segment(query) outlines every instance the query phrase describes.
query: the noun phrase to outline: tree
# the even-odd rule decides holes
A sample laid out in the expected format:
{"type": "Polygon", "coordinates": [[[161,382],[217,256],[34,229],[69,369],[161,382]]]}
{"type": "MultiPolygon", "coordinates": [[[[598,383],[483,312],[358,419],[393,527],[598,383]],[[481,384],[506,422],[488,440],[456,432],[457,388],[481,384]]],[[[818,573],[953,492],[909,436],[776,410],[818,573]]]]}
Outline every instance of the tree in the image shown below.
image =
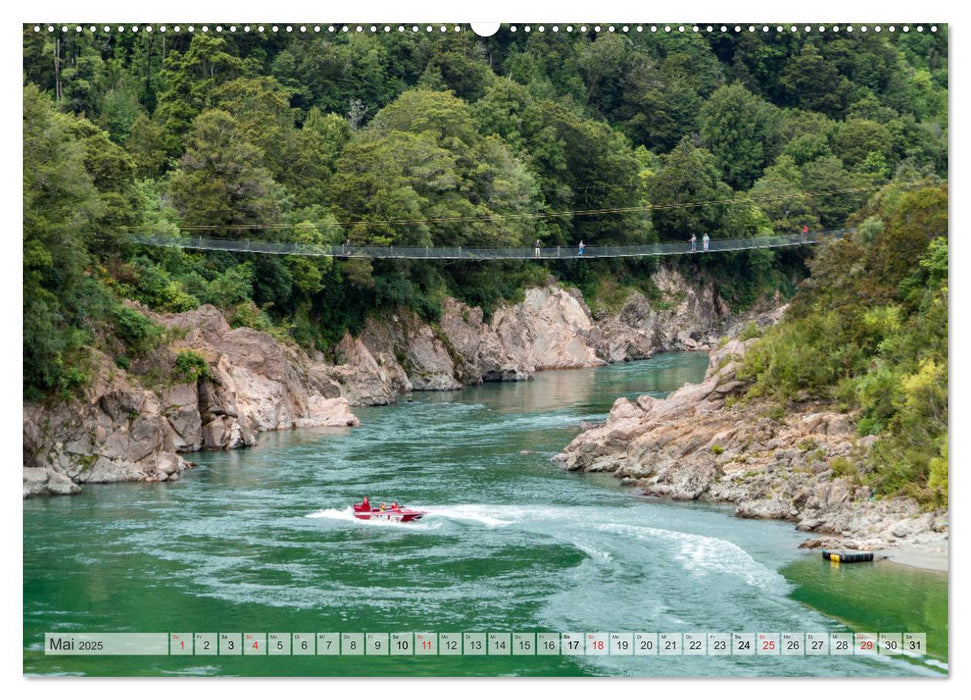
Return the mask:
{"type": "Polygon", "coordinates": [[[351,138],[351,129],[347,119],[332,113],[323,114],[314,106],[309,112],[301,128],[296,136],[296,156],[291,163],[287,173],[281,175],[282,181],[293,193],[296,207],[305,207],[324,206],[327,201],[327,183],[336,169],[337,160],[342,150],[351,138]]]}
{"type": "Polygon", "coordinates": [[[834,37],[822,45],[821,51],[827,62],[831,64],[854,85],[861,86],[879,94],[886,89],[898,64],[899,54],[894,46],[878,35],[859,34],[861,35],[834,37]]]}
{"type": "Polygon", "coordinates": [[[197,227],[217,235],[239,236],[250,230],[277,223],[280,217],[280,192],[269,171],[263,165],[264,153],[246,140],[236,120],[225,111],[208,109],[196,118],[188,139],[188,147],[170,181],[169,189],[175,205],[182,217],[184,226],[197,227]]]}
{"type": "Polygon", "coordinates": [[[211,106],[229,113],[236,121],[243,137],[264,152],[266,166],[275,172],[286,167],[295,134],[295,111],[290,106],[291,93],[271,76],[235,78],[212,90],[210,97],[211,106]]]}
{"type": "Polygon", "coordinates": [[[470,103],[480,99],[495,77],[479,49],[474,33],[464,32],[460,34],[448,34],[434,41],[419,85],[434,89],[451,91],[458,97],[470,103]]]}
{"type": "Polygon", "coordinates": [[[168,161],[163,130],[149,118],[147,114],[141,112],[136,117],[131,127],[131,131],[125,145],[135,164],[137,176],[144,178],[158,178],[166,168],[168,161]]]}
{"type": "Polygon", "coordinates": [[[593,42],[582,44],[578,52],[579,64],[582,70],[587,88],[587,104],[594,108],[596,112],[606,118],[615,114],[622,103],[625,79],[633,65],[632,47],[627,39],[617,34],[601,33],[593,42]]]}
{"type": "Polygon", "coordinates": [[[126,245],[126,228],[136,224],[140,217],[140,198],[134,184],[135,164],[126,151],[111,141],[107,133],[84,118],[71,120],[69,128],[73,137],[82,145],[84,166],[100,196],[104,206],[104,213],[97,219],[97,230],[88,243],[89,249],[104,258],[118,253],[120,248],[126,245]]]}
{"type": "Polygon", "coordinates": [[[713,236],[719,235],[729,206],[725,201],[731,198],[733,193],[730,187],[720,180],[718,167],[714,157],[706,149],[695,147],[686,135],[671,153],[661,156],[663,168],[647,182],[650,199],[655,209],[653,213],[653,225],[661,240],[687,240],[693,234],[700,238],[706,233],[713,236]]]}
{"type": "Polygon", "coordinates": [[[342,151],[328,190],[338,218],[363,221],[350,229],[351,240],[418,245],[498,245],[524,242],[534,232],[530,219],[519,216],[489,220],[496,215],[517,214],[529,210],[537,192],[533,178],[499,138],[483,138],[477,131],[468,105],[451,94],[419,89],[406,92],[380,112],[367,128],[357,133],[342,151]]]}
{"type": "Polygon", "coordinates": [[[712,152],[721,169],[724,181],[736,189],[748,189],[766,166],[769,158],[769,148],[775,133],[778,110],[737,83],[717,89],[701,108],[701,133],[703,145],[712,152]]]}
{"type": "Polygon", "coordinates": [[[662,74],[667,79],[681,78],[701,99],[708,97],[724,80],[723,69],[704,36],[699,33],[644,33],[630,36],[637,53],[644,53],[659,62],[662,74]]]}
{"type": "Polygon", "coordinates": [[[856,97],[848,109],[846,115],[846,119],[865,119],[885,124],[897,116],[896,110],[882,103],[878,97],[870,90],[863,88],[858,93],[856,97]]]}
{"type": "Polygon", "coordinates": [[[133,123],[142,110],[139,100],[139,86],[120,61],[112,60],[105,62],[101,78],[98,82],[106,84],[96,86],[95,95],[98,115],[95,122],[107,132],[115,143],[123,143],[129,134],[133,123]]]}
{"type": "Polygon", "coordinates": [[[860,169],[871,154],[879,154],[887,165],[892,165],[891,160],[893,156],[891,135],[887,128],[876,122],[863,119],[849,119],[840,125],[836,135],[834,146],[836,155],[840,157],[847,166],[852,169],[860,169]]]}
{"type": "Polygon", "coordinates": [[[90,259],[87,244],[97,222],[105,214],[105,204],[85,167],[85,147],[72,135],[74,117],[58,114],[51,103],[34,85],[27,85],[23,94],[23,365],[25,395],[30,398],[65,387],[71,380],[65,356],[80,346],[85,337],[77,331],[85,314],[83,289],[85,268],[90,259]]]}
{"type": "Polygon", "coordinates": [[[643,61],[632,68],[625,85],[624,103],[618,114],[624,130],[634,142],[656,151],[668,151],[675,147],[683,136],[697,130],[698,114],[703,100],[684,74],[673,65],[660,67],[654,62],[643,61]]]}
{"type": "Polygon", "coordinates": [[[914,262],[923,256],[932,240],[948,234],[947,191],[942,187],[928,187],[908,191],[902,194],[886,224],[883,235],[878,238],[871,255],[873,275],[871,280],[881,289],[880,296],[886,298],[896,295],[901,281],[913,272],[914,262]]]}
{"type": "Polygon", "coordinates": [[[243,60],[231,54],[226,39],[202,33],[195,33],[184,56],[174,51],[166,58],[162,81],[168,86],[160,95],[156,117],[165,130],[169,155],[176,156],[181,152],[181,141],[190,128],[195,118],[204,110],[213,106],[213,92],[215,88],[244,74],[245,64],[243,60]]]}
{"type": "Polygon", "coordinates": [[[891,135],[891,141],[895,160],[908,160],[920,166],[931,165],[938,174],[946,177],[948,160],[947,132],[935,129],[930,125],[920,124],[909,114],[889,121],[886,126],[891,135]]]}
{"type": "MultiPolygon", "coordinates": [[[[310,300],[323,289],[325,277],[332,267],[332,258],[328,256],[309,257],[299,256],[285,256],[286,263],[290,270],[294,288],[298,296],[303,300],[310,300]]],[[[294,238],[295,242],[307,245],[323,245],[327,239],[312,222],[305,221],[298,224],[294,227],[294,238]]]]}
{"type": "Polygon", "coordinates": [[[812,43],[805,43],[799,56],[793,56],[788,60],[781,76],[780,83],[785,92],[789,104],[807,110],[821,112],[833,118],[841,118],[844,112],[851,86],[834,65],[826,60],[812,43]]]}
{"type": "Polygon", "coordinates": [[[333,37],[315,37],[305,41],[292,42],[273,62],[272,73],[280,83],[293,91],[294,105],[305,111],[316,105],[322,111],[346,115],[353,101],[360,102],[369,118],[405,88],[405,83],[395,75],[394,59],[383,40],[354,33],[349,36],[333,37]]]}
{"type": "Polygon", "coordinates": [[[822,228],[836,228],[844,226],[848,217],[866,201],[868,189],[871,185],[871,180],[863,175],[847,171],[839,158],[830,156],[817,159],[803,166],[803,190],[812,197],[814,213],[818,216],[822,228]]]}
{"type": "Polygon", "coordinates": [[[776,138],[782,153],[791,157],[797,166],[801,166],[818,158],[832,155],[830,143],[839,125],[822,114],[798,109],[788,109],[783,111],[776,138]]]}
{"type": "Polygon", "coordinates": [[[803,226],[807,226],[812,230],[817,230],[819,226],[819,218],[813,210],[811,197],[802,190],[802,174],[793,158],[782,154],[773,166],[769,167],[751,189],[750,195],[770,220],[774,231],[781,234],[800,232],[803,226]]]}
{"type": "Polygon", "coordinates": [[[515,46],[502,65],[501,75],[525,87],[532,99],[549,99],[565,101],[580,105],[586,101],[588,91],[581,74],[578,45],[584,40],[564,34],[532,32],[524,43],[515,46]]]}
{"type": "Polygon", "coordinates": [[[329,185],[330,200],[339,219],[358,222],[344,230],[353,243],[392,244],[420,246],[433,244],[432,229],[423,219],[429,196],[436,194],[447,196],[456,191],[460,180],[455,170],[455,161],[449,152],[437,146],[431,134],[414,135],[401,132],[380,133],[376,131],[366,131],[346,145],[338,161],[337,170],[329,185]]]}
{"type": "Polygon", "coordinates": [[[517,167],[501,144],[489,140],[464,165],[455,153],[437,145],[431,133],[412,134],[408,132],[368,130],[345,147],[329,187],[336,215],[342,219],[361,222],[347,230],[351,241],[419,246],[430,245],[466,245],[479,246],[521,244],[525,239],[523,219],[496,222],[484,220],[497,213],[517,213],[525,209],[531,196],[530,179],[523,169],[517,167]],[[470,166],[477,170],[473,179],[470,166]]]}
{"type": "Polygon", "coordinates": [[[464,149],[473,146],[481,138],[476,129],[468,103],[446,92],[434,91],[422,89],[415,89],[404,92],[392,103],[383,109],[374,117],[374,128],[383,132],[398,131],[418,134],[427,133],[440,145],[446,148],[464,149]]]}
{"type": "Polygon", "coordinates": [[[515,153],[527,155],[527,144],[525,138],[524,119],[527,108],[533,103],[527,88],[508,78],[497,78],[486,91],[485,96],[473,106],[473,116],[478,131],[484,135],[498,135],[515,153]]]}
{"type": "MultiPolygon", "coordinates": [[[[638,182],[639,166],[627,139],[603,122],[588,119],[558,103],[542,100],[533,104],[524,115],[524,127],[531,154],[530,169],[535,173],[547,207],[552,211],[618,209],[640,206],[638,182]]],[[[603,244],[643,241],[649,234],[643,215],[632,212],[603,213],[595,217],[558,218],[548,223],[548,235],[559,244],[574,243],[581,238],[603,244]]]]}

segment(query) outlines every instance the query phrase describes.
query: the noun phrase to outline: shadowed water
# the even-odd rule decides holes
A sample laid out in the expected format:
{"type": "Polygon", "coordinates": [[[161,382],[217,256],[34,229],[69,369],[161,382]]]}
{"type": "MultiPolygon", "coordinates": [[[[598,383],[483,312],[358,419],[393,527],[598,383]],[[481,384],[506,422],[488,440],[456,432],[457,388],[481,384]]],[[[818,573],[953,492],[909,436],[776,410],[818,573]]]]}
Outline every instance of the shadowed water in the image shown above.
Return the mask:
{"type": "Polygon", "coordinates": [[[919,591],[921,582],[890,566],[879,588],[856,598],[849,591],[867,580],[858,574],[845,591],[827,584],[828,569],[795,548],[801,537],[789,524],[735,519],[727,507],[668,503],[641,498],[610,476],[565,474],[549,459],[576,435],[583,420],[603,420],[616,396],[662,395],[705,374],[706,355],[684,353],[598,369],[540,373],[533,382],[484,386],[453,393],[417,394],[393,407],[357,409],[361,428],[264,433],[255,449],[197,454],[198,467],[175,484],[88,486],[80,497],[30,500],[24,504],[24,671],[37,674],[256,675],[901,675],[941,673],[923,660],[849,657],[805,658],[783,657],[189,657],[44,657],[42,647],[45,631],[257,632],[556,631],[560,632],[823,631],[877,631],[870,623],[892,620],[932,636],[947,633],[933,600],[904,618],[892,591],[895,580],[919,591]],[[374,503],[396,500],[430,513],[418,523],[364,523],[351,517],[348,505],[368,494],[374,503]],[[860,615],[829,610],[844,601],[860,615]],[[800,600],[835,616],[824,616],[800,600]]]}

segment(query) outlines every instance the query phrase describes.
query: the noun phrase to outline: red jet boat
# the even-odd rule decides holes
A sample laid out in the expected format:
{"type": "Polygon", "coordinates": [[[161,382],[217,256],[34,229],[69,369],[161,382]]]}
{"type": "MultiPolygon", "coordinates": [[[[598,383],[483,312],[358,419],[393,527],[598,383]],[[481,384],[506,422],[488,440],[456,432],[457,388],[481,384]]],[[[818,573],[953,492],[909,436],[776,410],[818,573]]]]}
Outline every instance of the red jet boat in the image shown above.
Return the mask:
{"type": "Polygon", "coordinates": [[[375,508],[371,506],[366,496],[361,503],[352,504],[353,517],[364,520],[383,520],[395,522],[410,522],[420,519],[427,512],[406,508],[393,502],[389,507],[383,504],[375,508]]]}

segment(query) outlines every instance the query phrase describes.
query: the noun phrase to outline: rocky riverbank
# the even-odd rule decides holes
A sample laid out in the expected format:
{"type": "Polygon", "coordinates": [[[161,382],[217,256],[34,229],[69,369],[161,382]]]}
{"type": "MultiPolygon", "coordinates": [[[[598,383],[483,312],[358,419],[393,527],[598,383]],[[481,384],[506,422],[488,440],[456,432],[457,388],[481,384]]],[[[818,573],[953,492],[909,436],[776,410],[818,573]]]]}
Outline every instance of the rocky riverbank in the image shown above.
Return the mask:
{"type": "Polygon", "coordinates": [[[158,314],[137,306],[137,310],[167,330],[168,341],[124,370],[97,350],[90,356],[90,381],[82,396],[69,401],[24,404],[23,431],[24,496],[77,493],[82,483],[175,480],[191,464],[181,455],[203,449],[231,449],[253,445],[259,432],[309,426],[349,427],[359,424],[351,406],[392,404],[403,393],[420,390],[451,390],[486,381],[520,381],[546,369],[576,368],[646,358],[660,351],[708,348],[733,317],[710,282],[690,284],[677,273],[662,268],[652,279],[662,298],[653,303],[639,293],[632,293],[618,311],[594,316],[579,292],[552,284],[527,290],[523,302],[500,307],[487,322],[481,310],[446,298],[439,323],[430,326],[408,310],[370,319],[359,337],[345,336],[332,358],[309,354],[264,332],[244,327],[232,328],[220,310],[210,306],[179,314],[158,314]],[[208,365],[207,375],[193,380],[176,372],[176,360],[186,350],[203,357],[208,365]]]}
{"type": "MultiPolygon", "coordinates": [[[[947,549],[948,523],[946,511],[925,512],[910,498],[876,498],[855,473],[876,438],[856,436],[854,416],[841,413],[831,404],[807,400],[780,416],[766,400],[738,400],[747,387],[735,374],[746,349],[756,340],[733,340],[712,352],[705,380],[699,384],[687,384],[663,400],[644,395],[633,401],[621,397],[615,403],[605,424],[584,431],[553,459],[573,471],[610,472],[646,495],[674,499],[732,503],[738,517],[790,520],[809,537],[801,546],[877,550],[904,544],[930,551],[947,549]]],[[[773,322],[773,317],[763,317],[762,323],[773,322]]]]}
{"type": "Polygon", "coordinates": [[[251,328],[231,328],[218,308],[207,306],[181,314],[160,315],[139,309],[166,330],[171,340],[123,370],[101,352],[93,351],[88,365],[93,378],[80,398],[48,404],[27,402],[24,407],[23,436],[24,496],[78,493],[81,484],[127,481],[172,481],[191,465],[181,454],[206,449],[231,449],[255,444],[256,432],[308,426],[350,427],[359,424],[338,384],[303,353],[251,328]],[[208,375],[193,379],[178,373],[175,361],[183,351],[192,351],[208,362],[208,375]]]}

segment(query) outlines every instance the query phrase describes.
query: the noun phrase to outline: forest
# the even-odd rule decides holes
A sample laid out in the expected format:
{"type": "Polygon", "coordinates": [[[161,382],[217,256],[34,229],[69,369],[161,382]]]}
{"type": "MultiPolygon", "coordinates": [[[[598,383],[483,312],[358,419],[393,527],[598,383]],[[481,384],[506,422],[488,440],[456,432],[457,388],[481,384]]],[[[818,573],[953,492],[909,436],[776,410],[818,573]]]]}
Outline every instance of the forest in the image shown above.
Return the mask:
{"type": "Polygon", "coordinates": [[[184,311],[209,302],[225,310],[233,323],[267,330],[279,338],[326,353],[347,332],[359,332],[368,315],[405,305],[434,323],[446,294],[489,309],[551,276],[581,289],[592,307],[635,287],[648,294],[656,261],[435,263],[186,252],[133,245],[129,234],[198,235],[321,243],[467,246],[600,245],[766,235],[852,226],[858,231],[811,260],[805,251],[727,253],[672,262],[691,278],[706,276],[733,307],[740,310],[777,291],[796,298],[792,318],[767,335],[747,365],[759,392],[788,402],[807,389],[861,410],[860,432],[912,439],[919,424],[919,445],[885,439],[879,481],[887,493],[913,487],[926,499],[946,498],[948,73],[946,32],[768,32],[500,32],[489,39],[464,31],[312,32],[95,31],[70,25],[67,32],[23,30],[24,394],[29,399],[68,397],[87,382],[84,357],[91,346],[115,356],[119,368],[161,339],[160,331],[124,299],[161,311],[184,311]]]}

